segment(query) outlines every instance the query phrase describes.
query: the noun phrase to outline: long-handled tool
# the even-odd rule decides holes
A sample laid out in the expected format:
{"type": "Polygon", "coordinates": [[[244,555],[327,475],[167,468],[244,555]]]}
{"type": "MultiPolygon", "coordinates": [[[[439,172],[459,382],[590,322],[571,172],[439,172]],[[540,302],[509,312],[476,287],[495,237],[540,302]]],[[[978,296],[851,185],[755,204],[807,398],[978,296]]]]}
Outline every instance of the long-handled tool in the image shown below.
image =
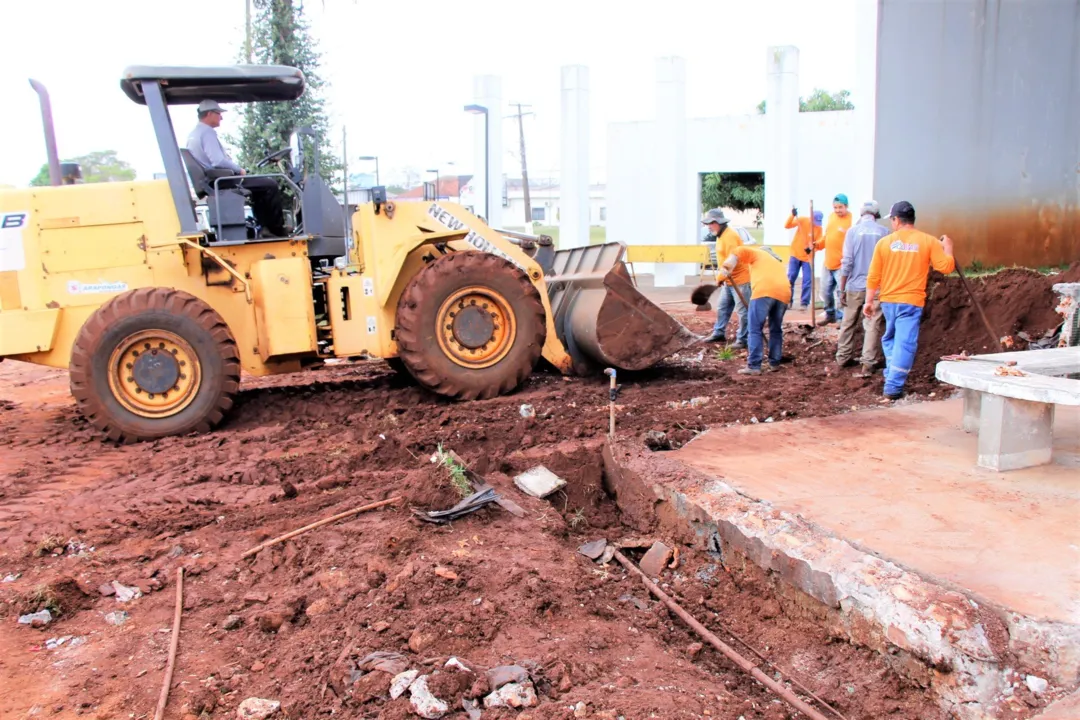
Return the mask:
{"type": "Polygon", "coordinates": [[[1000,337],[995,333],[986,316],[982,306],[973,292],[963,272],[960,262],[955,260],[955,255],[954,258],[956,271],[966,292],[970,297],[993,344],[1001,352],[1005,351],[1000,342],[1000,337]]]}
{"type": "Polygon", "coordinates": [[[814,210],[813,201],[810,199],[809,206],[810,230],[810,263],[811,285],[810,314],[810,328],[816,328],[816,281],[815,258],[816,243],[814,223],[814,210]]]}

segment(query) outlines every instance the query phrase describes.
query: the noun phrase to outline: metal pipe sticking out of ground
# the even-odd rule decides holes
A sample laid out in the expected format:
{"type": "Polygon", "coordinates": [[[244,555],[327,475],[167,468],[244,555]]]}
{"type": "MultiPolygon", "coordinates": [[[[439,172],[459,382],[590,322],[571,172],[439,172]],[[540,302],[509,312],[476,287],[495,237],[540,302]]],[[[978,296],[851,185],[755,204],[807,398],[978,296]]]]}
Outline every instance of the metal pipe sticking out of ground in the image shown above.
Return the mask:
{"type": "Polygon", "coordinates": [[[615,432],[615,402],[618,394],[617,373],[614,368],[608,368],[603,372],[610,377],[609,400],[609,435],[614,438],[615,432]]]}
{"type": "Polygon", "coordinates": [[[666,594],[654,583],[632,562],[617,549],[613,556],[626,570],[639,577],[648,590],[700,636],[740,668],[797,710],[813,720],[829,720],[826,716],[819,712],[802,700],[788,688],[767,675],[751,662],[721,640],[666,594]]]}

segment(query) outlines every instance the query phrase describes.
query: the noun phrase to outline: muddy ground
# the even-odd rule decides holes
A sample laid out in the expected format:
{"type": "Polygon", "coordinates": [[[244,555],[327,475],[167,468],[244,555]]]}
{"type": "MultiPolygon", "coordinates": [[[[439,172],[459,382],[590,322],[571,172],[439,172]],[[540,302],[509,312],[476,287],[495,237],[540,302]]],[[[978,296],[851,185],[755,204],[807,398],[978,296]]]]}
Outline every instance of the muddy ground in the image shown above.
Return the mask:
{"type": "MultiPolygon", "coordinates": [[[[215,433],[120,447],[105,443],[74,411],[64,371],[0,362],[0,687],[21,689],[0,694],[0,717],[152,717],[167,656],[177,568],[186,568],[183,627],[168,717],[234,717],[237,705],[248,696],[279,700],[285,717],[409,718],[408,701],[384,699],[390,675],[372,671],[353,684],[357,662],[374,650],[400,653],[407,665],[427,673],[455,655],[476,670],[514,663],[526,667],[539,695],[538,708],[484,711],[484,718],[570,718],[580,702],[588,718],[785,718],[790,712],[718,654],[706,648],[617,565],[596,567],[574,552],[587,539],[630,535],[603,487],[600,454],[608,418],[606,378],[566,378],[539,372],[511,397],[456,404],[421,391],[378,360],[333,366],[299,376],[247,380],[231,419],[215,433]],[[421,523],[408,508],[444,508],[458,500],[447,474],[428,460],[439,446],[452,450],[525,509],[524,518],[490,507],[445,527],[421,523]],[[313,532],[243,561],[242,552],[271,537],[343,510],[398,494],[404,501],[313,532]],[[509,476],[541,463],[570,482],[565,491],[541,501],[514,489],[509,476]],[[48,607],[58,617],[42,630],[16,624],[17,616],[48,607]],[[101,587],[116,581],[143,594],[125,603],[101,587]],[[536,417],[522,417],[521,405],[531,405],[536,417]],[[71,637],[52,649],[47,640],[71,637]]],[[[805,338],[792,328],[782,372],[753,379],[735,375],[743,360],[724,356],[713,346],[697,348],[647,372],[620,377],[619,436],[640,443],[648,430],[660,430],[675,448],[710,426],[833,414],[879,403],[881,380],[859,380],[831,364],[834,341],[805,338]]],[[[765,589],[731,575],[709,554],[684,546],[680,566],[663,577],[673,595],[708,625],[721,621],[850,718],[939,718],[920,688],[906,686],[874,654],[828,637],[817,625],[787,616],[765,589]]],[[[445,670],[431,684],[452,702],[485,692],[484,681],[445,670]]],[[[932,353],[974,351],[961,300],[943,318],[960,341],[932,353]]],[[[943,396],[930,370],[913,375],[910,402],[943,396]]],[[[1005,312],[996,320],[1040,336],[1053,318],[1010,319],[1005,312]]],[[[700,334],[712,324],[710,316],[685,311],[679,319],[700,334]]],[[[457,704],[448,717],[467,717],[457,704]]]]}

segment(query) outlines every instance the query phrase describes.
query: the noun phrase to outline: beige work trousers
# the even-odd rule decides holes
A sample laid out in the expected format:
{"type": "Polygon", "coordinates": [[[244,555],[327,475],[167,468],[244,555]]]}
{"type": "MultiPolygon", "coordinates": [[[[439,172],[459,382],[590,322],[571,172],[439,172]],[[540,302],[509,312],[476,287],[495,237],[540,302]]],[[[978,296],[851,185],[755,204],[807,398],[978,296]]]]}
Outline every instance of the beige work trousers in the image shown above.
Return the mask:
{"type": "Polygon", "coordinates": [[[866,319],[862,312],[866,297],[866,291],[846,291],[844,295],[844,313],[840,329],[836,359],[842,365],[855,357],[856,324],[861,320],[864,335],[860,363],[864,365],[883,365],[885,359],[881,343],[881,338],[885,329],[885,319],[879,303],[872,319],[866,319]]]}

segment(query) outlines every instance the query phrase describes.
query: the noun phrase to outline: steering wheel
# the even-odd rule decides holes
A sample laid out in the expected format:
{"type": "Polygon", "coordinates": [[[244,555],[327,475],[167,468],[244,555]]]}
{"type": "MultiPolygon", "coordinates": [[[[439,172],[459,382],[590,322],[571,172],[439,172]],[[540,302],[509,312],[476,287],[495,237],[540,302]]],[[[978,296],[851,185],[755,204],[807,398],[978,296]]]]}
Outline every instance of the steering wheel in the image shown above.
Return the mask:
{"type": "Polygon", "coordinates": [[[291,152],[291,147],[286,147],[267,156],[254,165],[257,168],[262,168],[279,161],[288,156],[291,152]]]}

